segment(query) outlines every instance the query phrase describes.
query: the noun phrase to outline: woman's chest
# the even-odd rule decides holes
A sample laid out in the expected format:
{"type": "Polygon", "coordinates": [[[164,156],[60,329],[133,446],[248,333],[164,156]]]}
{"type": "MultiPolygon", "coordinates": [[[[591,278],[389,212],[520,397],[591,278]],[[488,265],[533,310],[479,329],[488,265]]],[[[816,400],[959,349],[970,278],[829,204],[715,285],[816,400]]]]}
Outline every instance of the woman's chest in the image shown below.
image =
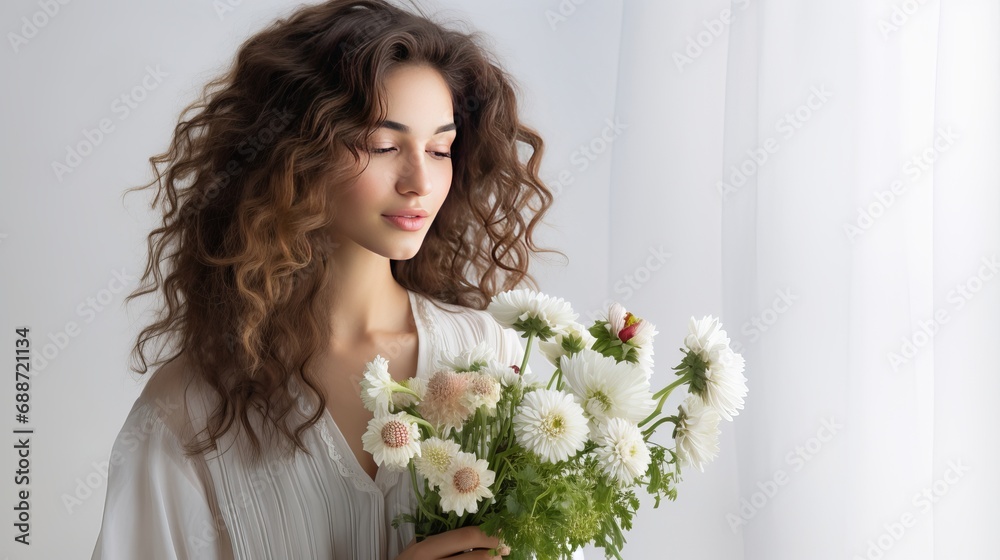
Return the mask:
{"type": "Polygon", "coordinates": [[[335,349],[325,354],[321,362],[321,377],[320,388],[326,401],[326,407],[362,470],[371,478],[375,478],[378,468],[371,454],[363,449],[362,437],[373,414],[365,408],[360,397],[360,386],[366,363],[379,354],[388,360],[390,373],[393,378],[400,381],[415,375],[418,356],[416,336],[394,338],[391,344],[355,344],[348,348],[335,349]]]}

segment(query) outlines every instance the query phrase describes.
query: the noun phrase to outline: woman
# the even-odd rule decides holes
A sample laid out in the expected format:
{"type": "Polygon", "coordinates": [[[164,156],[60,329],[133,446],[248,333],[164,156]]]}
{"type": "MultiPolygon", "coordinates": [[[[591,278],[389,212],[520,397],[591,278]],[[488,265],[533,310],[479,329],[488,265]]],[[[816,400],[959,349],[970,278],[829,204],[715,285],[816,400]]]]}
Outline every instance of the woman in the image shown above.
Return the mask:
{"type": "Polygon", "coordinates": [[[164,222],[149,235],[149,260],[140,287],[129,299],[158,291],[166,303],[158,320],[140,333],[133,352],[141,374],[158,365],[130,413],[113,448],[103,523],[93,558],[375,559],[488,558],[499,542],[473,526],[415,543],[411,524],[392,525],[393,517],[414,507],[410,478],[377,466],[360,441],[371,414],[362,406],[358,385],[365,363],[380,353],[397,379],[431,374],[438,357],[486,339],[513,365],[522,351],[516,332],[500,328],[483,310],[493,294],[527,281],[533,230],[553,200],[537,174],[543,143],[536,133],[519,122],[512,82],[470,35],[452,31],[379,0],[334,1],[303,8],[252,37],[241,48],[231,72],[206,87],[204,101],[187,108],[167,152],[151,159],[158,189],[153,205],[161,204],[164,222]],[[518,155],[519,142],[532,150],[525,164],[518,155]],[[161,340],[160,353],[149,355],[148,342],[161,340]]]}

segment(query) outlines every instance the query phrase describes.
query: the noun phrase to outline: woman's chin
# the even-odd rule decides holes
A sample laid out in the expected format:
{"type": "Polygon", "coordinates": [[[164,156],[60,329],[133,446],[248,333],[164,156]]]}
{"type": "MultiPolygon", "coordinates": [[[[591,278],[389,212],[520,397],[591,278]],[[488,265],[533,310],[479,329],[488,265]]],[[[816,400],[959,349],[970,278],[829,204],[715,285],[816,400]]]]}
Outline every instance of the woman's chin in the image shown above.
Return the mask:
{"type": "Polygon", "coordinates": [[[390,250],[382,254],[391,260],[403,261],[401,260],[409,260],[415,257],[418,253],[422,244],[421,242],[413,245],[402,246],[398,246],[390,250]]]}

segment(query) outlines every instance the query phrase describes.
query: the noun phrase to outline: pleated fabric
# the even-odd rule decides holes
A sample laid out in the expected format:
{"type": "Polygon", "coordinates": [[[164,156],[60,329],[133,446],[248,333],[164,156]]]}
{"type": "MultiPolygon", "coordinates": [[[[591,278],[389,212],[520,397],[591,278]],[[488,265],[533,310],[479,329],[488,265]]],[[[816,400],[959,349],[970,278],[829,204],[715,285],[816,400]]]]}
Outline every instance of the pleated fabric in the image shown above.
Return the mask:
{"type": "MultiPolygon", "coordinates": [[[[182,369],[160,369],[153,373],[130,412],[112,448],[103,520],[92,560],[231,559],[393,560],[413,538],[413,526],[403,523],[398,530],[392,527],[393,517],[416,508],[409,472],[379,468],[374,481],[364,472],[329,412],[302,436],[309,454],[300,452],[283,457],[271,452],[259,466],[251,466],[246,438],[233,430],[226,434],[216,451],[192,458],[186,457],[180,444],[202,429],[216,402],[210,389],[182,369]]],[[[483,339],[495,347],[504,363],[519,363],[523,348],[516,332],[500,327],[486,312],[438,302],[410,291],[410,299],[418,334],[417,376],[430,376],[443,354],[454,354],[483,339]]],[[[298,400],[297,421],[311,414],[317,407],[293,381],[291,387],[298,400]]]]}

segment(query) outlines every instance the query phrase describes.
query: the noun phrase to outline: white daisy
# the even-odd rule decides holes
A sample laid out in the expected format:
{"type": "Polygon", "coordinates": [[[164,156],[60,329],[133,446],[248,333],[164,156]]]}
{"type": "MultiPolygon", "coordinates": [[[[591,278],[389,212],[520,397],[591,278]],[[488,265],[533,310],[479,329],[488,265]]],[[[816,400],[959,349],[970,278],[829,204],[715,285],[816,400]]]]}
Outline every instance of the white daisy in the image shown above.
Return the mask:
{"type": "Polygon", "coordinates": [[[446,476],[453,460],[460,453],[460,447],[455,441],[432,437],[421,442],[421,452],[419,456],[414,458],[414,464],[418,472],[422,475],[435,487],[440,487],[446,480],[446,476]]]}
{"type": "Polygon", "coordinates": [[[458,452],[451,462],[440,488],[440,506],[444,512],[454,511],[458,516],[466,512],[473,513],[477,512],[479,500],[485,498],[489,499],[493,498],[493,493],[489,488],[495,480],[495,473],[488,469],[488,462],[470,453],[458,452]]]}
{"type": "Polygon", "coordinates": [[[703,472],[705,464],[712,461],[718,455],[720,430],[718,428],[720,417],[717,411],[703,402],[701,398],[691,393],[680,405],[678,416],[679,420],[675,429],[674,434],[677,455],[683,464],[693,466],[703,472]]]}
{"type": "Polygon", "coordinates": [[[723,418],[731,421],[744,406],[744,398],[748,391],[744,375],[745,361],[741,354],[735,353],[730,346],[730,340],[725,330],[721,329],[717,318],[707,316],[698,322],[692,317],[690,321],[690,332],[685,338],[685,344],[689,350],[698,359],[692,360],[689,356],[683,360],[692,376],[690,391],[700,396],[706,404],[716,409],[723,418]]]}
{"type": "Polygon", "coordinates": [[[555,298],[527,289],[518,289],[498,294],[492,298],[487,310],[501,325],[522,332],[534,332],[541,339],[548,339],[557,331],[562,330],[578,316],[572,309],[569,303],[560,298],[555,298]]]}
{"type": "Polygon", "coordinates": [[[540,389],[528,393],[524,396],[513,421],[516,440],[522,446],[548,462],[554,463],[568,458],[584,448],[589,432],[584,411],[570,394],[555,390],[540,389]]]}
{"type": "Polygon", "coordinates": [[[484,373],[469,373],[469,382],[467,390],[467,402],[470,409],[474,410],[480,407],[485,407],[488,414],[490,415],[494,414],[501,395],[501,386],[499,381],[493,377],[484,373]]]}
{"type": "Polygon", "coordinates": [[[451,357],[444,357],[438,361],[442,368],[452,370],[458,372],[464,372],[477,371],[484,367],[495,357],[496,353],[485,341],[480,341],[479,343],[451,357]]]}
{"type": "Polygon", "coordinates": [[[538,346],[540,351],[547,357],[552,364],[558,367],[560,358],[585,348],[590,349],[596,340],[583,325],[573,321],[563,329],[555,333],[554,337],[547,341],[540,341],[538,346]],[[568,350],[565,345],[572,348],[568,350]]]}
{"type": "Polygon", "coordinates": [[[599,446],[595,453],[602,468],[608,475],[626,485],[631,485],[636,477],[640,477],[646,472],[651,460],[649,450],[637,425],[622,418],[612,418],[598,427],[597,434],[594,440],[599,446]]]}
{"type": "Polygon", "coordinates": [[[400,413],[377,416],[369,421],[367,430],[362,437],[363,449],[372,454],[375,461],[379,466],[387,466],[400,469],[406,467],[410,459],[421,454],[420,436],[417,424],[407,413],[400,413]]]}
{"type": "Polygon", "coordinates": [[[373,360],[367,363],[360,385],[361,389],[361,398],[366,409],[378,416],[389,414],[389,405],[392,400],[393,388],[399,385],[391,377],[388,371],[388,361],[378,354],[373,360]]]}
{"type": "Polygon", "coordinates": [[[579,353],[563,357],[561,361],[561,369],[569,390],[578,397],[588,416],[592,419],[591,428],[602,421],[611,418],[624,418],[633,422],[639,422],[653,411],[655,404],[645,372],[639,365],[626,362],[619,362],[590,349],[585,349],[579,353]]]}

